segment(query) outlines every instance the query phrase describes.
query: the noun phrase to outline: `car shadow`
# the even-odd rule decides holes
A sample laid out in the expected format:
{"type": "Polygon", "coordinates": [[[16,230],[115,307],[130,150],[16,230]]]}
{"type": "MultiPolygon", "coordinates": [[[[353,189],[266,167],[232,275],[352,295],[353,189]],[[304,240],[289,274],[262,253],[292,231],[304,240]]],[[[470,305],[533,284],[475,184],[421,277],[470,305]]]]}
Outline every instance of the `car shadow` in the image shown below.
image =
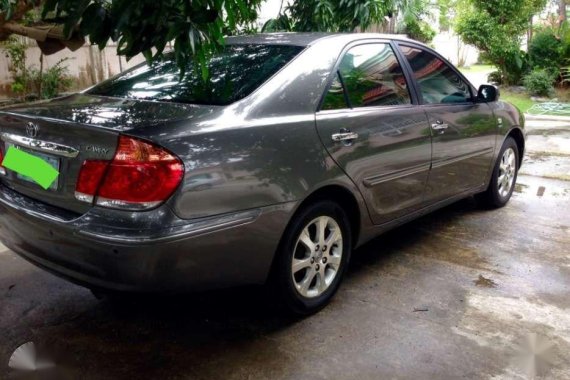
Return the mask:
{"type": "Polygon", "coordinates": [[[471,213],[485,212],[477,203],[473,197],[470,197],[457,202],[388,231],[360,247],[354,252],[347,276],[357,276],[363,268],[373,264],[381,267],[386,263],[392,260],[401,251],[407,250],[411,247],[422,244],[424,240],[429,239],[438,234],[439,231],[456,222],[471,213]]]}
{"type": "MultiPolygon", "coordinates": [[[[45,347],[67,371],[70,378],[131,378],[135,374],[144,374],[146,378],[175,378],[182,372],[205,378],[211,377],[212,363],[219,361],[220,377],[240,371],[240,361],[232,359],[247,356],[250,361],[259,361],[261,368],[283,368],[286,360],[295,360],[285,355],[274,355],[279,351],[281,331],[286,330],[288,339],[295,339],[296,334],[302,334],[302,329],[295,328],[300,319],[285,315],[269,301],[263,287],[243,287],[224,290],[182,295],[162,296],[142,296],[88,301],[77,307],[72,303],[88,296],[84,290],[74,292],[71,297],[62,299],[57,294],[45,295],[50,306],[31,322],[25,318],[13,324],[26,324],[11,332],[10,341],[21,341],[18,331],[25,330],[26,337],[45,347]]],[[[442,226],[452,224],[467,213],[478,210],[473,200],[466,199],[388,232],[359,248],[355,253],[347,277],[356,281],[364,268],[373,265],[378,269],[387,266],[402,249],[421,243],[426,233],[431,233],[442,226]]],[[[333,305],[322,312],[324,317],[338,309],[333,305]]]]}

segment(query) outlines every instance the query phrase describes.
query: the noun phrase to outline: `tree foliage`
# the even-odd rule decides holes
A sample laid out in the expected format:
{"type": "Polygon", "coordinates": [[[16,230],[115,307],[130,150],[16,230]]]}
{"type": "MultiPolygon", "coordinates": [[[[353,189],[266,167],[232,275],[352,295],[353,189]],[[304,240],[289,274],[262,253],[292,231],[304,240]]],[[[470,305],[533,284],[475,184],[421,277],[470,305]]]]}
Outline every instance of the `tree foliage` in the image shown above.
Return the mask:
{"type": "MultiPolygon", "coordinates": [[[[197,62],[204,62],[208,54],[223,44],[224,35],[234,33],[242,27],[250,24],[257,19],[257,13],[261,0],[136,0],[44,0],[35,2],[34,5],[43,6],[42,17],[44,21],[65,25],[65,33],[69,34],[73,30],[79,30],[81,34],[88,37],[91,43],[103,48],[111,41],[117,42],[119,54],[130,58],[142,52],[148,60],[159,59],[168,45],[173,42],[176,62],[182,71],[193,56],[197,56],[197,62]]],[[[0,0],[0,11],[7,19],[21,3],[30,3],[30,0],[0,0]]]]}
{"type": "Polygon", "coordinates": [[[429,22],[425,20],[429,16],[429,8],[430,4],[429,0],[400,0],[395,3],[397,12],[401,20],[396,31],[399,33],[406,34],[411,38],[426,43],[431,42],[436,35],[436,31],[431,26],[429,22]]]}
{"type": "Polygon", "coordinates": [[[365,29],[376,23],[381,23],[385,16],[391,15],[394,10],[395,1],[391,0],[309,0],[297,0],[282,8],[283,12],[275,19],[269,21],[264,27],[264,31],[292,31],[307,32],[311,31],[332,32],[352,32],[358,27],[365,29]]]}
{"type": "MultiPolygon", "coordinates": [[[[175,58],[182,74],[192,60],[205,70],[207,56],[224,44],[224,36],[242,32],[256,31],[252,26],[257,19],[259,7],[265,0],[70,0],[0,0],[0,21],[10,19],[21,20],[26,11],[34,8],[42,8],[41,21],[65,25],[64,34],[68,36],[73,31],[89,38],[90,42],[104,48],[111,41],[117,42],[118,54],[130,58],[141,53],[150,61],[160,59],[168,45],[173,44],[175,58]]],[[[398,14],[403,17],[406,25],[418,35],[429,35],[426,25],[417,23],[429,0],[291,0],[278,18],[269,22],[265,30],[348,32],[358,28],[365,29],[375,24],[383,23],[386,16],[392,17],[398,14]]]]}
{"type": "Polygon", "coordinates": [[[438,0],[437,2],[439,13],[439,26],[441,31],[449,31],[451,25],[451,21],[449,15],[450,8],[453,4],[452,5],[452,0],[438,0]]]}
{"type": "Polygon", "coordinates": [[[484,53],[485,58],[497,66],[507,84],[517,83],[525,72],[525,54],[520,49],[522,37],[528,28],[531,17],[545,8],[546,0],[467,0],[457,21],[456,30],[464,42],[474,46],[484,53]]]}
{"type": "Polygon", "coordinates": [[[386,17],[390,18],[399,16],[401,22],[397,32],[409,34],[411,38],[418,39],[425,42],[430,42],[435,33],[427,23],[420,18],[426,15],[430,0],[297,0],[284,7],[278,17],[267,22],[263,29],[268,32],[287,31],[308,32],[312,31],[331,32],[351,32],[358,28],[364,30],[373,25],[384,23],[386,17]]]}

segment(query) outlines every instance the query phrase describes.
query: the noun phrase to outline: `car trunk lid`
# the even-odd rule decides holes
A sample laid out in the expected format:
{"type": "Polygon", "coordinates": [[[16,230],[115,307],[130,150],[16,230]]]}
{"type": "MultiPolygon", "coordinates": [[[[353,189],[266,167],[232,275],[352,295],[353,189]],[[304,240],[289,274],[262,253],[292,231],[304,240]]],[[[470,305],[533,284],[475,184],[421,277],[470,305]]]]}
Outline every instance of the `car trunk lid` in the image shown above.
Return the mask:
{"type": "Polygon", "coordinates": [[[80,94],[52,101],[14,107],[0,110],[0,150],[5,154],[10,147],[22,150],[44,160],[57,169],[60,174],[52,186],[46,190],[30,179],[10,170],[4,170],[5,174],[0,176],[0,181],[10,188],[24,195],[48,204],[81,214],[89,210],[93,205],[76,199],[75,192],[80,169],[85,160],[113,160],[121,132],[130,133],[136,128],[144,128],[170,121],[184,119],[199,112],[201,107],[183,104],[142,101],[108,98],[80,94]]]}

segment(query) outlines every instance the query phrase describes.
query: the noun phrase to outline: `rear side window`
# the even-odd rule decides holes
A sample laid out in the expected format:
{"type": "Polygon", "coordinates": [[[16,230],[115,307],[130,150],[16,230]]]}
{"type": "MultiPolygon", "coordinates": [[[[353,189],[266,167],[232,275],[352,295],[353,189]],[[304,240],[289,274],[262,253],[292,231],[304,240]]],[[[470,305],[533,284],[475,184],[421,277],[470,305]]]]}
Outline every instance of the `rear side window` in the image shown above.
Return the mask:
{"type": "Polygon", "coordinates": [[[429,52],[419,49],[405,46],[401,46],[401,50],[406,57],[411,66],[420,88],[424,103],[433,104],[463,103],[471,101],[472,97],[468,84],[460,78],[458,74],[445,62],[429,52]]]}
{"type": "Polygon", "coordinates": [[[324,100],[322,107],[322,110],[328,110],[343,109],[348,108],[346,101],[346,97],[343,84],[340,79],[339,72],[337,72],[324,100]]]}
{"type": "Polygon", "coordinates": [[[167,56],[164,61],[151,65],[143,64],[112,79],[104,82],[91,89],[88,93],[94,95],[198,104],[217,105],[227,105],[244,98],[250,94],[276,73],[301,52],[304,48],[297,46],[253,44],[249,45],[228,45],[210,58],[207,64],[210,77],[207,81],[203,81],[200,69],[191,62],[187,68],[185,77],[180,81],[179,69],[171,56],[167,56]]]}
{"type": "MultiPolygon", "coordinates": [[[[340,78],[345,87],[350,104],[352,108],[365,107],[403,105],[411,103],[407,84],[401,67],[390,45],[382,43],[375,43],[356,46],[350,49],[343,58],[339,67],[340,78]]],[[[337,80],[325,98],[323,109],[327,109],[332,102],[341,104],[342,92],[339,93],[337,80]]]]}

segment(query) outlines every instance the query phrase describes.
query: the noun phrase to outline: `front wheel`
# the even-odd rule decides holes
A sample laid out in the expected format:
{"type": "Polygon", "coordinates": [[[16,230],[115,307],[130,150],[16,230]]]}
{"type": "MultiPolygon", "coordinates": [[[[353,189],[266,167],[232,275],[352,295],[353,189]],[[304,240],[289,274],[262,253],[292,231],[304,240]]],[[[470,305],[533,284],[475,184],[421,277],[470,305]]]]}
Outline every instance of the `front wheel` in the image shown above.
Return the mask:
{"type": "Polygon", "coordinates": [[[497,161],[494,168],[492,178],[487,190],[483,193],[477,194],[477,200],[487,206],[497,208],[505,206],[510,199],[514,190],[518,173],[519,165],[519,154],[518,147],[515,141],[512,137],[508,137],[505,141],[502,147],[497,161]]]}
{"type": "Polygon", "coordinates": [[[318,311],[328,304],[338,289],[351,254],[351,231],[347,216],[343,209],[335,203],[330,201],[320,201],[303,209],[294,218],[286,230],[277,253],[274,269],[272,275],[272,286],[282,306],[292,313],[299,315],[308,315],[318,311]]]}

